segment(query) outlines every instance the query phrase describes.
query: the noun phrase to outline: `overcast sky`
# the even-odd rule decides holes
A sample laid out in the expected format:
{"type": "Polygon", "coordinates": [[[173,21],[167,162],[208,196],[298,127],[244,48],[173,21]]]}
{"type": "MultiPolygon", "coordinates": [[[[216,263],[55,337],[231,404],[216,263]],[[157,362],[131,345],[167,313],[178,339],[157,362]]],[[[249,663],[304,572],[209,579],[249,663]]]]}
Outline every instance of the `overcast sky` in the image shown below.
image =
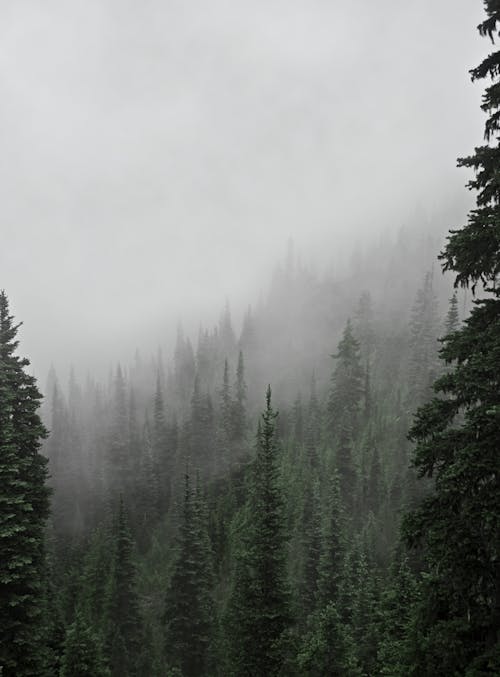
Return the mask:
{"type": "Polygon", "coordinates": [[[468,72],[490,49],[474,28],[483,17],[480,0],[149,0],[0,0],[0,286],[6,290],[17,318],[24,321],[21,347],[43,379],[51,360],[60,366],[72,361],[85,368],[99,354],[99,365],[128,357],[136,345],[155,346],[180,316],[214,317],[226,298],[235,305],[253,300],[290,235],[306,254],[329,252],[404,221],[418,203],[429,211],[463,193],[467,175],[455,168],[455,159],[481,142],[483,121],[479,106],[482,86],[470,84],[468,72]]]}

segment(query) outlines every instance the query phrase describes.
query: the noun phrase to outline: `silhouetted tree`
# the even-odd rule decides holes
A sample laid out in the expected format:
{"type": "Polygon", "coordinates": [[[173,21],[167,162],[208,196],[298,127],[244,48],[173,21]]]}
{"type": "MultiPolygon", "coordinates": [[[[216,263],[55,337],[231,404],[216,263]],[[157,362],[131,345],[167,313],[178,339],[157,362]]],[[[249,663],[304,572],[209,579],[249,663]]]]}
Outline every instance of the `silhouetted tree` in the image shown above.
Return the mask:
{"type": "Polygon", "coordinates": [[[44,656],[43,635],[44,590],[44,529],[49,510],[49,491],[46,486],[47,460],[39,452],[41,441],[47,434],[38,414],[41,397],[34,377],[24,372],[30,361],[17,355],[18,340],[16,339],[18,328],[9,312],[9,305],[5,291],[0,291],[0,493],[1,497],[0,526],[0,661],[4,677],[20,677],[42,674],[44,656]]]}

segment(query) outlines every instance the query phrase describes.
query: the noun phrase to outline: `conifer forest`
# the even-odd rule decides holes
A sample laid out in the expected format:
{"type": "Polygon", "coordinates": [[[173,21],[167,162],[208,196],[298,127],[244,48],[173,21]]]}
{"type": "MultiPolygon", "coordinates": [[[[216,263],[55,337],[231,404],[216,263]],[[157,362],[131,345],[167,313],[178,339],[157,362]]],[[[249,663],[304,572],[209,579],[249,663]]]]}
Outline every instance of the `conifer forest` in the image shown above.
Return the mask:
{"type": "MultiPolygon", "coordinates": [[[[10,229],[0,223],[0,486],[0,676],[5,677],[473,677],[500,675],[500,55],[500,0],[473,0],[482,23],[466,27],[483,58],[463,72],[444,73],[464,95],[476,86],[483,128],[476,127],[477,144],[458,159],[463,203],[451,207],[447,196],[423,207],[395,230],[380,229],[358,247],[352,240],[337,266],[317,266],[296,238],[283,238],[269,275],[259,274],[260,291],[232,301],[230,288],[213,309],[184,324],[179,314],[170,317],[171,337],[123,352],[120,341],[147,306],[159,315],[162,309],[148,290],[156,278],[151,269],[159,239],[137,246],[137,266],[126,295],[114,279],[112,288],[127,309],[128,324],[112,323],[113,302],[98,310],[103,293],[93,279],[100,267],[99,230],[86,229],[93,248],[80,285],[92,298],[81,339],[45,347],[46,363],[37,347],[49,330],[64,336],[71,324],[43,293],[43,277],[55,274],[49,259],[40,263],[41,276],[30,273],[26,259],[39,257],[43,228],[13,265],[29,280],[25,295],[7,275],[10,229]],[[77,362],[88,335],[102,339],[103,360],[77,362]]],[[[269,204],[269,229],[256,225],[254,248],[250,213],[240,241],[236,223],[226,235],[257,264],[270,242],[273,218],[282,218],[278,203],[269,204]]],[[[182,299],[184,280],[196,274],[191,259],[175,263],[185,225],[180,222],[178,237],[169,238],[162,265],[176,271],[177,283],[164,292],[182,299]]],[[[104,199],[96,182],[75,188],[75,206],[63,205],[63,176],[58,187],[64,218],[70,221],[88,191],[97,206],[104,199]]],[[[60,295],[77,308],[81,299],[65,288],[71,262],[56,265],[60,295]]],[[[227,182],[227,220],[238,214],[230,174],[238,174],[239,151],[235,150],[227,182]]],[[[242,276],[245,264],[220,255],[221,280],[242,276]]],[[[395,200],[408,175],[395,167],[392,185],[376,188],[395,200]]],[[[119,242],[126,230],[117,224],[104,264],[123,255],[119,242]]],[[[178,125],[190,114],[181,108],[161,111],[162,125],[178,125]]],[[[160,6],[152,3],[125,3],[139,32],[146,7],[160,6]]],[[[435,91],[431,103],[443,128],[454,123],[440,107],[445,95],[435,91]]],[[[125,204],[114,202],[104,214],[128,223],[125,204]]],[[[186,239],[194,260],[210,241],[186,239]]],[[[356,75],[363,82],[377,66],[377,54],[356,75]]],[[[141,189],[145,201],[161,200],[144,179],[141,189]]],[[[362,208],[364,186],[361,178],[351,208],[362,208]]],[[[256,22],[273,9],[255,1],[256,22]]],[[[196,191],[210,190],[210,168],[204,183],[198,174],[196,191]]],[[[312,40],[293,68],[315,54],[312,40]]],[[[234,110],[235,124],[250,124],[243,110],[234,110]]],[[[202,280],[194,291],[203,299],[211,280],[202,280]]],[[[141,51],[132,31],[124,49],[141,51]]],[[[442,47],[443,51],[460,53],[459,39],[442,47]]],[[[138,87],[131,69],[121,85],[138,87]]],[[[44,223],[44,201],[31,205],[44,223]]],[[[72,143],[71,134],[60,140],[59,154],[72,143]]],[[[211,212],[201,196],[198,217],[211,212]]],[[[137,116],[141,108],[141,87],[134,95],[137,116]]],[[[261,173],[274,159],[263,152],[261,173]]],[[[53,242],[59,247],[66,237],[61,229],[53,242]]],[[[173,179],[166,200],[180,189],[173,179]]],[[[134,182],[148,169],[139,163],[134,182]]],[[[82,148],[82,164],[94,150],[82,148]]],[[[83,234],[73,248],[87,247],[83,234]]],[[[208,21],[200,4],[198,21],[208,21]]],[[[35,180],[46,190],[43,172],[35,180]]],[[[48,102],[39,90],[40,108],[48,102]]],[[[436,40],[448,29],[441,23],[436,40]]]]}

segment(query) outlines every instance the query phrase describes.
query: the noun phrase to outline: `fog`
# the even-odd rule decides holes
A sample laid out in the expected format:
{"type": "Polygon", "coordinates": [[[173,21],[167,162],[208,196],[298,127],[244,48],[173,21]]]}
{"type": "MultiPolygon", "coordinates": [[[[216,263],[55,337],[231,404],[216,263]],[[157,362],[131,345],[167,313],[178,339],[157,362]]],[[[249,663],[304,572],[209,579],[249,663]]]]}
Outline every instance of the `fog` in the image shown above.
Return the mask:
{"type": "Polygon", "coordinates": [[[331,266],[350,250],[416,218],[415,214],[451,214],[463,222],[469,205],[463,186],[468,174],[455,168],[456,157],[470,152],[481,140],[480,87],[469,84],[467,71],[485,55],[485,44],[472,28],[481,20],[481,4],[466,0],[357,2],[314,0],[232,2],[68,0],[3,0],[0,7],[0,286],[6,290],[16,317],[23,321],[22,350],[31,357],[35,373],[44,378],[50,364],[101,368],[118,359],[127,359],[138,345],[152,351],[167,341],[180,319],[189,325],[214,321],[227,298],[237,319],[266,286],[275,262],[284,252],[290,236],[303,260],[331,266]]]}

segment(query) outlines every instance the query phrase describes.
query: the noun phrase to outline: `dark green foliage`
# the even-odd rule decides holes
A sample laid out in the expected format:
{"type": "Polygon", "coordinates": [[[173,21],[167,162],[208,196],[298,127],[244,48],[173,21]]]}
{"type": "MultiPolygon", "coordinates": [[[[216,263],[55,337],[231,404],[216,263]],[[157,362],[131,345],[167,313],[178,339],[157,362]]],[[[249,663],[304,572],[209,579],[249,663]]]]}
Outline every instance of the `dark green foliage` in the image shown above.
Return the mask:
{"type": "Polygon", "coordinates": [[[460,320],[458,310],[458,304],[456,291],[450,299],[448,312],[446,317],[445,326],[445,336],[457,330],[460,324],[460,320]]]}
{"type": "Polygon", "coordinates": [[[16,337],[19,325],[15,325],[10,314],[7,297],[2,290],[0,297],[0,598],[0,663],[5,677],[42,674],[44,655],[42,617],[44,598],[44,530],[49,508],[49,491],[45,484],[47,476],[46,460],[39,452],[41,441],[46,432],[37,413],[41,398],[34,377],[24,372],[30,361],[15,354],[18,344],[16,337]]]}
{"type": "Polygon", "coordinates": [[[165,645],[169,664],[180,669],[185,677],[195,677],[207,673],[210,664],[212,644],[215,634],[215,615],[211,592],[213,584],[213,565],[207,533],[206,515],[200,487],[194,492],[191,485],[189,476],[186,472],[183,510],[179,536],[179,553],[167,593],[164,620],[166,626],[165,645]]]}
{"type": "Polygon", "coordinates": [[[402,675],[407,673],[406,657],[414,608],[417,600],[417,587],[415,578],[410,569],[408,560],[399,547],[391,565],[389,582],[384,592],[381,607],[381,630],[382,634],[378,654],[379,671],[381,675],[402,675]]]}
{"type": "Polygon", "coordinates": [[[362,673],[355,658],[353,641],[349,634],[349,630],[342,622],[334,603],[330,602],[310,619],[311,630],[305,636],[301,644],[297,658],[298,674],[305,677],[323,677],[327,675],[333,677],[361,677],[362,673]]]}
{"type": "Polygon", "coordinates": [[[344,564],[345,548],[344,514],[340,496],[340,491],[338,474],[334,473],[328,482],[326,507],[324,511],[320,559],[318,571],[318,601],[323,607],[331,602],[335,602],[338,598],[344,564]]]}
{"type": "Polygon", "coordinates": [[[302,518],[303,564],[301,579],[301,612],[306,616],[315,609],[318,595],[318,584],[320,561],[322,546],[321,513],[320,488],[319,481],[310,482],[307,487],[302,518]]]}
{"type": "Polygon", "coordinates": [[[232,435],[232,411],[231,390],[229,382],[229,366],[226,358],[224,365],[223,381],[220,393],[220,414],[221,426],[228,441],[232,435]]]}
{"type": "Polygon", "coordinates": [[[103,659],[99,638],[93,633],[90,625],[81,612],[79,612],[75,620],[68,629],[60,674],[60,677],[109,677],[110,673],[103,659]]]}
{"type": "MultiPolygon", "coordinates": [[[[493,52],[471,71],[473,81],[490,77],[492,81],[484,91],[482,108],[488,115],[485,127],[485,140],[491,143],[476,148],[473,155],[459,160],[457,165],[474,168],[475,178],[468,183],[470,190],[477,191],[477,207],[470,212],[468,224],[460,230],[451,230],[446,247],[440,256],[444,270],[453,270],[456,274],[456,284],[465,287],[472,286],[473,291],[477,284],[481,283],[494,292],[500,270],[500,219],[499,215],[500,185],[498,170],[500,163],[500,147],[497,135],[500,128],[500,51],[493,52]]],[[[500,19],[498,0],[485,0],[484,7],[488,18],[478,26],[481,35],[488,35],[493,42],[498,35],[498,23],[500,19]]]]}
{"type": "Polygon", "coordinates": [[[499,392],[496,377],[500,356],[500,324],[497,300],[489,299],[478,303],[462,329],[447,340],[441,352],[447,363],[456,360],[455,368],[436,382],[436,390],[444,395],[445,399],[436,398],[420,410],[411,432],[413,438],[418,444],[414,461],[420,474],[435,478],[435,491],[406,521],[405,533],[410,544],[421,544],[426,556],[428,572],[424,585],[424,604],[429,646],[426,652],[440,655],[438,664],[448,671],[451,666],[440,661],[453,657],[453,669],[465,668],[467,661],[496,641],[494,628],[498,625],[498,612],[496,605],[499,584],[497,566],[500,505],[498,475],[498,451],[500,443],[498,417],[500,409],[499,392]],[[444,640],[441,635],[445,630],[454,652],[440,654],[439,646],[444,640]],[[460,411],[462,422],[455,422],[460,411]]]}
{"type": "MultiPolygon", "coordinates": [[[[78,598],[70,601],[68,615],[71,615],[72,607],[77,607],[84,612],[85,617],[91,624],[94,632],[104,637],[107,623],[107,609],[109,584],[113,569],[113,558],[115,545],[113,533],[107,525],[103,525],[92,532],[85,544],[82,566],[82,572],[78,581],[78,592],[74,595],[78,598]]],[[[72,563],[72,569],[76,567],[77,563],[72,563]]]]}
{"type": "MultiPolygon", "coordinates": [[[[421,675],[462,674],[467,675],[498,674],[499,661],[500,593],[500,491],[498,451],[500,447],[500,293],[497,283],[500,263],[499,178],[500,150],[497,138],[496,143],[476,149],[475,154],[458,163],[475,169],[477,178],[468,185],[478,191],[476,208],[471,212],[468,224],[462,230],[452,231],[441,257],[445,269],[456,271],[456,285],[475,287],[481,281],[491,293],[475,303],[471,315],[460,329],[446,338],[440,356],[452,368],[435,382],[436,397],[418,412],[410,437],[416,442],[415,465],[420,475],[434,478],[434,490],[405,521],[405,536],[410,545],[422,548],[426,568],[414,622],[415,627],[408,674],[421,675]]],[[[483,108],[489,114],[485,134],[487,140],[500,131],[499,108],[499,70],[500,54],[497,50],[472,71],[473,79],[490,77],[494,80],[485,93],[483,108]]],[[[488,18],[480,27],[480,32],[493,38],[500,20],[500,5],[494,0],[484,2],[488,18]]]]}
{"type": "MultiPolygon", "coordinates": [[[[41,525],[31,541],[7,529],[13,516],[24,525],[46,517],[46,494],[40,493],[40,510],[23,512],[20,498],[30,482],[44,476],[43,462],[18,482],[12,469],[29,465],[18,442],[28,431],[10,414],[20,401],[23,415],[36,400],[22,383],[20,399],[11,395],[18,374],[12,353],[0,363],[0,478],[13,511],[0,514],[0,547],[11,544],[15,567],[0,557],[0,583],[24,566],[34,601],[18,595],[19,618],[2,605],[0,620],[17,618],[21,649],[1,637],[2,659],[8,653],[4,674],[185,677],[209,675],[284,676],[362,675],[475,676],[499,673],[498,474],[499,425],[498,150],[496,143],[498,88],[496,81],[485,96],[487,145],[461,163],[477,168],[478,206],[465,229],[453,233],[442,256],[445,268],[456,271],[458,285],[486,285],[469,319],[461,327],[456,294],[451,298],[442,341],[445,367],[436,360],[443,325],[435,300],[449,293],[445,283],[427,273],[414,305],[409,332],[406,313],[423,271],[419,262],[430,253],[402,230],[396,244],[357,261],[377,300],[376,313],[369,293],[362,293],[356,310],[351,303],[361,292],[359,276],[321,280],[297,263],[291,249],[285,266],[277,270],[269,295],[245,318],[239,343],[234,335],[228,306],[214,330],[200,329],[196,359],[190,341],[179,331],[172,365],[163,369],[161,354],[148,362],[137,356],[131,369],[115,371],[104,388],[90,378],[82,389],[71,371],[67,397],[57,388],[53,402],[50,439],[47,446],[55,490],[50,536],[50,586],[44,580],[41,548],[35,561],[27,549],[41,542],[41,525]],[[258,404],[254,395],[272,378],[283,414],[276,420],[269,389],[254,454],[246,435],[258,404]],[[440,373],[435,399],[420,410],[411,433],[416,445],[416,468],[407,467],[412,447],[406,435],[414,407],[431,399],[433,379],[440,373]],[[349,315],[333,365],[330,386],[326,383],[331,336],[342,330],[338,320],[349,315]],[[404,526],[411,553],[398,549],[391,567],[389,560],[398,539],[401,513],[413,509],[404,526]],[[122,503],[117,517],[111,514],[120,494],[129,508],[130,533],[122,503]],[[189,464],[200,467],[195,489],[185,472],[189,464]],[[306,379],[315,370],[308,399],[306,379]],[[24,663],[14,667],[14,651],[24,663]],[[394,260],[380,272],[385,257],[394,260]],[[230,376],[237,355],[236,378],[230,376]],[[13,378],[6,381],[6,363],[13,378]]],[[[494,35],[500,10],[498,1],[485,3],[490,16],[480,31],[494,35]]],[[[472,75],[498,77],[499,57],[493,53],[472,75]]],[[[33,415],[32,443],[30,457],[36,460],[41,427],[33,415]]],[[[57,382],[51,374],[49,394],[57,382]]]]}
{"type": "Polygon", "coordinates": [[[231,450],[230,446],[233,435],[233,403],[231,397],[231,390],[229,380],[229,368],[227,358],[224,363],[223,380],[219,395],[219,422],[217,429],[215,456],[215,475],[219,476],[225,473],[231,464],[231,450]]]}
{"type": "Polygon", "coordinates": [[[107,645],[109,649],[111,673],[117,677],[137,674],[137,664],[143,638],[143,630],[139,607],[139,601],[136,586],[136,571],[133,559],[133,544],[126,517],[123,499],[120,498],[117,520],[114,530],[114,551],[107,595],[106,613],[107,635],[107,645]]]}
{"type": "Polygon", "coordinates": [[[237,558],[234,585],[228,616],[228,631],[231,648],[234,675],[278,675],[283,659],[283,653],[279,643],[283,633],[290,623],[289,596],[286,572],[286,538],[284,528],[283,501],[279,481],[279,467],[275,437],[275,420],[277,415],[271,407],[271,391],[268,386],[266,397],[266,407],[258,428],[256,458],[253,465],[250,491],[244,517],[240,548],[237,558]]]}
{"type": "Polygon", "coordinates": [[[371,675],[375,673],[377,665],[377,652],[379,641],[379,606],[377,572],[373,561],[368,557],[366,545],[355,543],[352,562],[353,568],[351,572],[349,583],[352,587],[352,611],[351,622],[352,634],[355,645],[355,654],[364,674],[371,675]]]}

